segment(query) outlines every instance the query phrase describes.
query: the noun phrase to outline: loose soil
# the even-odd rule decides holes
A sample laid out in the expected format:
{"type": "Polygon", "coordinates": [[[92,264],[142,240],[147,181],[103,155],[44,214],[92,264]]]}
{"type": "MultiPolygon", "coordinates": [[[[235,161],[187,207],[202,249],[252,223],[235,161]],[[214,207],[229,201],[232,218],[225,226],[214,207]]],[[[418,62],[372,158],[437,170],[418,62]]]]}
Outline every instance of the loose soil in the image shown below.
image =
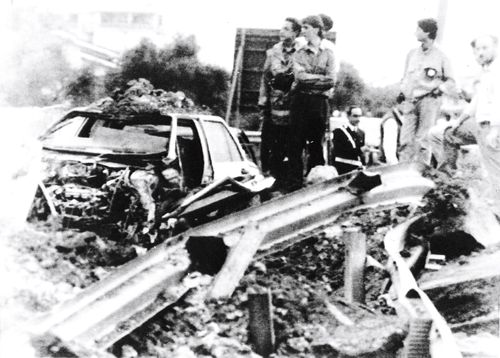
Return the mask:
{"type": "MultiPolygon", "coordinates": [[[[361,347],[369,349],[379,340],[388,340],[387,349],[396,350],[405,334],[405,322],[401,322],[387,307],[379,305],[378,299],[383,281],[388,277],[383,270],[369,267],[366,273],[366,305],[348,304],[343,298],[343,276],[344,244],[341,239],[328,230],[282,251],[276,252],[253,264],[230,299],[213,301],[205,304],[198,300],[195,293],[183,303],[169,310],[160,317],[155,318],[115,346],[114,353],[119,356],[127,356],[121,352],[124,346],[126,352],[135,351],[141,356],[157,355],[159,351],[168,356],[180,356],[188,351],[194,356],[233,357],[252,356],[248,335],[248,294],[257,291],[271,290],[276,340],[276,356],[299,357],[315,357],[319,350],[325,349],[321,342],[330,337],[338,337],[334,344],[338,349],[355,351],[361,347]],[[355,329],[350,330],[340,324],[328,310],[328,304],[333,304],[355,322],[355,329]]],[[[344,223],[360,227],[367,237],[368,254],[384,265],[387,258],[383,246],[384,233],[392,226],[405,220],[409,212],[408,206],[393,206],[379,209],[364,209],[342,215],[333,225],[344,223]]]]}
{"type": "MultiPolygon", "coordinates": [[[[384,271],[371,267],[367,269],[366,306],[347,304],[342,298],[344,246],[342,240],[337,240],[330,229],[324,232],[254,263],[231,298],[202,304],[194,291],[187,299],[139,329],[115,346],[113,353],[120,357],[145,356],[206,356],[221,357],[254,356],[248,338],[248,294],[254,290],[270,289],[272,296],[274,324],[276,334],[276,356],[312,357],[324,348],[325,337],[341,337],[335,346],[347,350],[359,345],[360,336],[365,339],[366,348],[382,337],[391,342],[400,342],[405,333],[405,326],[385,307],[379,305],[378,300],[382,283],[387,277],[384,271]],[[325,302],[332,303],[356,323],[356,330],[352,332],[342,326],[334,319],[325,302]]],[[[26,224],[23,228],[14,230],[4,223],[0,242],[2,282],[5,282],[0,295],[0,308],[2,312],[0,331],[0,344],[8,331],[22,329],[26,321],[49,310],[57,304],[72,297],[86,287],[106,276],[120,265],[144,252],[140,246],[124,246],[89,232],[54,230],[54,226],[26,224]]],[[[412,233],[417,241],[429,236],[437,236],[462,229],[463,204],[468,200],[459,183],[442,180],[448,184],[429,194],[425,206],[419,210],[424,213],[439,213],[439,218],[431,216],[424,219],[412,233]]],[[[367,236],[368,254],[384,265],[386,257],[383,247],[383,235],[393,226],[406,220],[412,208],[405,206],[393,206],[374,209],[365,209],[345,214],[331,225],[347,224],[360,227],[367,236]]],[[[470,252],[481,248],[475,244],[467,247],[470,252]]],[[[458,252],[456,260],[460,260],[466,252],[458,252]]],[[[452,236],[444,235],[446,241],[452,236]]]]}

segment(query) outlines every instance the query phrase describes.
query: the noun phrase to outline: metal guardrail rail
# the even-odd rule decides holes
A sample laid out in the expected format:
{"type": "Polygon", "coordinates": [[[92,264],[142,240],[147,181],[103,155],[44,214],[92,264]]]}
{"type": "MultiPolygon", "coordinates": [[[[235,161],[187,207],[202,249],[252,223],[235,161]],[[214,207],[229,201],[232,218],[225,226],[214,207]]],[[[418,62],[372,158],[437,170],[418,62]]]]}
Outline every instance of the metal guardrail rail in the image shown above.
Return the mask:
{"type": "Polygon", "coordinates": [[[422,167],[412,163],[393,166],[374,168],[371,172],[380,174],[382,184],[367,192],[357,195],[345,190],[348,183],[357,173],[345,175],[308,187],[257,206],[224,217],[216,221],[189,230],[161,244],[140,257],[124,265],[103,280],[88,288],[72,299],[55,308],[51,313],[36,322],[31,331],[37,339],[41,337],[54,337],[66,347],[77,353],[90,349],[103,350],[176,301],[197,283],[190,281],[187,275],[190,262],[184,247],[189,237],[200,236],[230,238],[239,237],[249,222],[256,222],[265,236],[260,249],[265,250],[294,239],[325,225],[347,210],[395,202],[403,203],[418,202],[424,194],[434,186],[433,182],[421,176],[422,167]]]}
{"type": "Polygon", "coordinates": [[[432,357],[432,344],[439,339],[446,350],[446,357],[453,358],[461,358],[462,355],[445,320],[440,314],[430,299],[418,285],[407,263],[400,254],[406,240],[408,228],[420,217],[418,217],[401,224],[389,231],[384,238],[384,246],[389,256],[389,269],[391,273],[393,304],[399,315],[410,319],[410,331],[405,343],[404,358],[417,357],[432,357]],[[437,332],[438,336],[430,334],[432,330],[437,332]]]}

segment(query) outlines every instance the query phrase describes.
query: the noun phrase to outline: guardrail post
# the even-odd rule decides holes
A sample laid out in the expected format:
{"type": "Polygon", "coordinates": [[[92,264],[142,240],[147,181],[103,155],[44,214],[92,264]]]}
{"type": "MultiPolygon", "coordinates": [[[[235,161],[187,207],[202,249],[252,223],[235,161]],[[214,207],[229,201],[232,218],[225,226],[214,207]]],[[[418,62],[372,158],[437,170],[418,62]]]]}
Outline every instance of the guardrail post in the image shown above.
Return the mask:
{"type": "Polygon", "coordinates": [[[252,293],[248,295],[249,311],[249,337],[257,354],[267,357],[274,352],[275,339],[272,313],[271,292],[268,288],[265,292],[256,293],[252,293]]]}
{"type": "Polygon", "coordinates": [[[344,271],[344,279],[345,297],[348,302],[355,302],[364,303],[365,299],[364,274],[364,271],[366,259],[366,236],[359,227],[350,227],[344,229],[345,256],[344,271]]]}

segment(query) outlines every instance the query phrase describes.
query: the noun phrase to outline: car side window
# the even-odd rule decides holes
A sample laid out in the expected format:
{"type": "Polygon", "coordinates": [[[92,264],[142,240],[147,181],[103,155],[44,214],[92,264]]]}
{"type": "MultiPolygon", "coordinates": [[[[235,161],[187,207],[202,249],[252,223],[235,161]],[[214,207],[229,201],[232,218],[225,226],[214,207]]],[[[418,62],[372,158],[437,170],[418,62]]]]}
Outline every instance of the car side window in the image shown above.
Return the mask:
{"type": "Polygon", "coordinates": [[[84,122],[86,118],[81,116],[77,116],[67,120],[62,123],[51,133],[47,135],[46,139],[58,138],[63,139],[67,139],[75,137],[78,133],[84,122]]]}
{"type": "Polygon", "coordinates": [[[197,132],[193,127],[193,123],[190,124],[179,121],[179,124],[177,128],[177,140],[181,165],[182,166],[184,179],[186,186],[192,188],[201,185],[202,178],[203,174],[204,164],[203,154],[199,137],[197,132]]]}
{"type": "Polygon", "coordinates": [[[212,162],[227,162],[242,161],[243,158],[233,138],[225,126],[221,123],[214,121],[204,121],[203,125],[206,135],[212,162]]]}

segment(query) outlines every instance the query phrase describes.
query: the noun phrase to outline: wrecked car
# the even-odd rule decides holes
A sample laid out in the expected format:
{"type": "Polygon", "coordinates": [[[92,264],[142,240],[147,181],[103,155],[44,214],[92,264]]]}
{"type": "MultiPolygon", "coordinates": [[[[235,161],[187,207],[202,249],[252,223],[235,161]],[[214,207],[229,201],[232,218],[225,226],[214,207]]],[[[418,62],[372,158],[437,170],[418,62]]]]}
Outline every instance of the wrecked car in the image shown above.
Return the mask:
{"type": "Polygon", "coordinates": [[[236,136],[221,118],[209,115],[147,113],[130,115],[108,114],[91,110],[73,110],[51,126],[41,137],[43,152],[43,178],[33,205],[32,217],[43,220],[51,216],[59,218],[65,227],[74,227],[100,231],[105,230],[107,235],[129,238],[137,234],[145,235],[152,244],[158,236],[175,233],[188,227],[200,224],[242,208],[273,184],[273,179],[264,177],[255,163],[250,160],[236,136]]]}

